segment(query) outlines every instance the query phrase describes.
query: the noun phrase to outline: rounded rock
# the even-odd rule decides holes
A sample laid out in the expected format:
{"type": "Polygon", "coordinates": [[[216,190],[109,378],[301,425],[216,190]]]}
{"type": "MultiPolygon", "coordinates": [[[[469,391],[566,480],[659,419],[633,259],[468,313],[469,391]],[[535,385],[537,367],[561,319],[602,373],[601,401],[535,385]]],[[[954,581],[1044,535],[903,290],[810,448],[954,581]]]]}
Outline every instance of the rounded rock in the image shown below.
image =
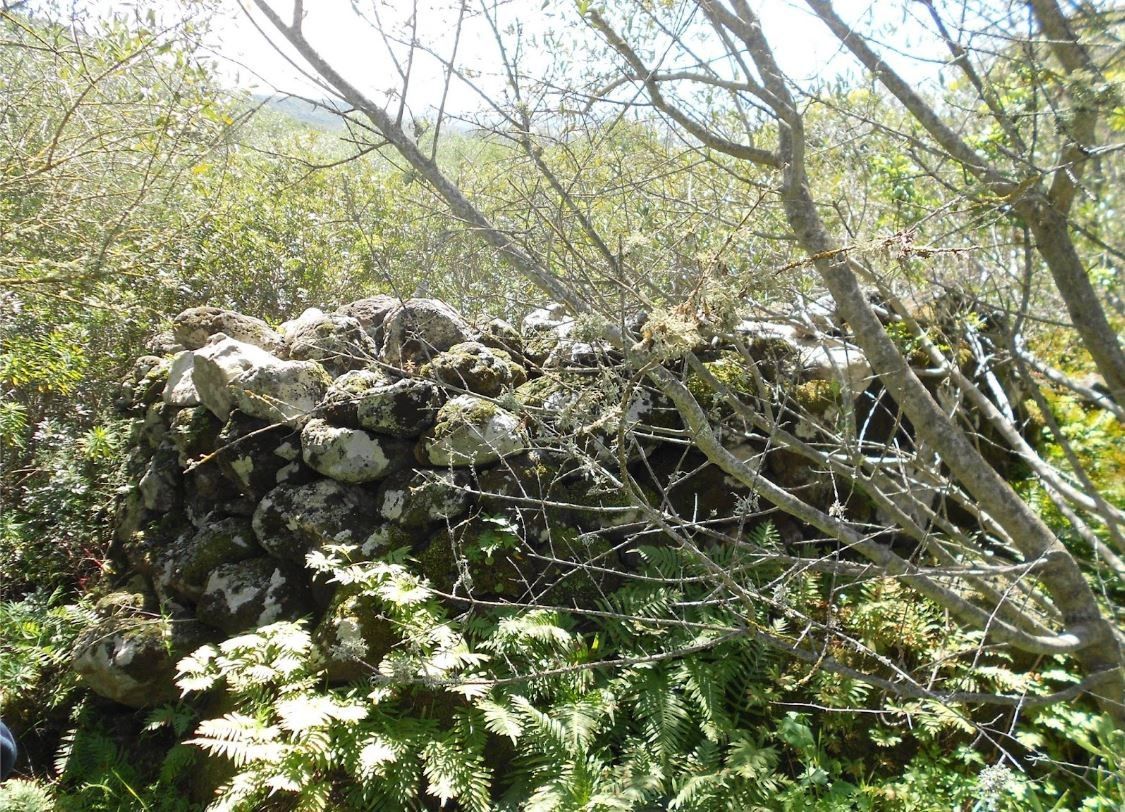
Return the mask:
{"type": "Polygon", "coordinates": [[[377,480],[410,462],[410,446],[404,441],[379,436],[363,430],[333,426],[321,418],[309,421],[302,432],[301,439],[303,459],[312,468],[323,475],[342,482],[357,484],[377,480]]]}

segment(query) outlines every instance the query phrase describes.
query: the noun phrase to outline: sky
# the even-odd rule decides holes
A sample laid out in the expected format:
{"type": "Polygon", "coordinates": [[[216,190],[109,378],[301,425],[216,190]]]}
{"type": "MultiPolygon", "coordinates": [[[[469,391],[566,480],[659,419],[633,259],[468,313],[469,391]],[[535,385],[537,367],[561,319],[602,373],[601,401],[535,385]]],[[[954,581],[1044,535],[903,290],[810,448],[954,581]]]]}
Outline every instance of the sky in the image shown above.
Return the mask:
{"type": "MultiPolygon", "coordinates": [[[[420,11],[418,37],[446,58],[451,54],[461,0],[305,0],[305,31],[311,42],[342,74],[375,100],[396,103],[401,82],[387,47],[369,23],[376,9],[386,30],[401,30],[416,2],[420,11]]],[[[113,11],[143,15],[152,9],[173,17],[183,9],[217,8],[208,45],[226,84],[260,94],[287,93],[323,100],[329,94],[295,66],[304,64],[249,0],[42,0],[37,4],[48,8],[73,2],[95,14],[113,11]]],[[[843,51],[838,40],[811,14],[801,0],[749,0],[758,13],[781,67],[800,86],[819,79],[829,80],[855,70],[854,60],[843,51]]],[[[924,6],[908,0],[836,0],[835,7],[842,17],[862,31],[881,33],[891,47],[880,51],[901,74],[917,84],[934,81],[947,52],[929,37],[917,18],[924,6]]],[[[526,73],[546,74],[554,61],[542,43],[552,32],[558,36],[556,52],[577,49],[585,35],[587,43],[597,41],[603,54],[607,50],[579,20],[575,0],[467,0],[468,7],[478,12],[484,2],[497,10],[497,23],[503,32],[518,24],[528,45],[520,60],[526,73]]],[[[495,40],[483,16],[475,12],[465,20],[457,53],[457,64],[473,72],[476,83],[488,93],[501,96],[506,85],[496,53],[495,40]]],[[[412,66],[409,99],[411,111],[420,118],[429,117],[442,99],[445,74],[439,61],[420,56],[412,66]]],[[[482,108],[481,100],[467,86],[453,86],[445,103],[446,111],[466,116],[482,108]]],[[[291,16],[292,0],[266,0],[286,21],[291,16]]]]}
{"type": "MultiPolygon", "coordinates": [[[[393,29],[407,20],[414,0],[306,0],[305,30],[310,41],[350,80],[379,100],[388,99],[401,82],[385,45],[353,8],[378,9],[385,27],[393,29]]],[[[285,56],[301,61],[248,0],[223,0],[224,10],[215,23],[213,43],[223,74],[231,84],[261,93],[280,92],[322,98],[326,94],[291,65],[285,56]]],[[[755,4],[782,68],[797,81],[836,76],[854,66],[849,56],[841,55],[840,43],[799,3],[786,0],[760,0],[755,4]]],[[[518,22],[527,37],[541,39],[529,47],[522,61],[529,72],[543,73],[549,60],[541,41],[547,33],[567,30],[566,23],[578,21],[574,0],[511,0],[500,5],[497,24],[503,29],[518,22]]],[[[941,59],[942,51],[918,49],[921,28],[904,9],[921,5],[893,0],[837,0],[837,9],[848,21],[890,30],[900,47],[941,59]]],[[[479,15],[465,21],[457,53],[457,63],[476,72],[478,83],[491,93],[502,92],[503,82],[490,28],[479,15]]],[[[457,18],[457,0],[419,0],[420,37],[445,56],[451,54],[457,18]]],[[[422,115],[442,98],[443,71],[436,59],[418,59],[414,64],[409,98],[412,108],[422,115]]],[[[479,107],[480,101],[465,87],[452,89],[446,108],[465,113],[479,107]]],[[[935,74],[933,66],[888,55],[909,77],[920,79],[935,74]]],[[[283,18],[289,18],[292,0],[268,0],[283,18]]],[[[479,9],[479,0],[470,6],[479,9]]]]}

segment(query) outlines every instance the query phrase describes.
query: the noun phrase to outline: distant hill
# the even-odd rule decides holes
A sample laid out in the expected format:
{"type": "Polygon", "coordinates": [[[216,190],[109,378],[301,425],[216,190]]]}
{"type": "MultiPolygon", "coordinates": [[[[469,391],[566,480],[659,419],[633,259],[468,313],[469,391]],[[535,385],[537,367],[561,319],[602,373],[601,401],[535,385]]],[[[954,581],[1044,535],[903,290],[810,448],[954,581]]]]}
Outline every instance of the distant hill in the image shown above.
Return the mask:
{"type": "Polygon", "coordinates": [[[251,101],[256,105],[264,103],[264,107],[278,115],[310,128],[329,133],[342,133],[345,128],[339,116],[329,111],[311,104],[303,100],[290,97],[281,97],[274,95],[254,94],[251,101]]]}

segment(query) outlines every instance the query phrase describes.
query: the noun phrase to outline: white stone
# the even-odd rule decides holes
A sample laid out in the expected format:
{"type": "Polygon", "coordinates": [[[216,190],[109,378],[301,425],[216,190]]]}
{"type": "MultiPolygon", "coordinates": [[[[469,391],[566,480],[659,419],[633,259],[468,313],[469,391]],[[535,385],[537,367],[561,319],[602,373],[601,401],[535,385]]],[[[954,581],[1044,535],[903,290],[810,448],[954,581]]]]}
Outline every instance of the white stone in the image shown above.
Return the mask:
{"type": "MultiPolygon", "coordinates": [[[[321,419],[313,419],[304,427],[301,437],[303,458],[310,467],[324,475],[342,482],[355,483],[369,482],[384,476],[391,470],[394,462],[387,453],[387,440],[360,429],[352,429],[334,426],[321,419]]],[[[406,449],[402,447],[400,456],[405,456],[406,449]]]]}
{"type": "Polygon", "coordinates": [[[205,406],[223,422],[228,421],[233,401],[228,386],[235,378],[250,370],[270,367],[282,363],[279,359],[259,347],[231,339],[223,334],[215,334],[207,345],[194,353],[193,380],[201,404],[205,406]]]}
{"type": "Polygon", "coordinates": [[[175,356],[170,367],[169,377],[163,392],[162,398],[164,403],[176,407],[183,408],[196,406],[200,404],[199,394],[193,378],[195,355],[193,351],[182,351],[175,356]]]}

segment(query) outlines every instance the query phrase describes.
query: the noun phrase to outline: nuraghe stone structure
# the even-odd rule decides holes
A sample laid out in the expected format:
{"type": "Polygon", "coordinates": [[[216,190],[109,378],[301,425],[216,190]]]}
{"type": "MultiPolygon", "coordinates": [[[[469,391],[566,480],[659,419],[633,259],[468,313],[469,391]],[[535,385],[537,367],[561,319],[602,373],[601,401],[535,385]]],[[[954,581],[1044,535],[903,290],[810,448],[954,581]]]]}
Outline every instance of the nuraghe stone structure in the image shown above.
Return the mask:
{"type": "MultiPolygon", "coordinates": [[[[613,587],[637,540],[659,541],[660,533],[613,483],[623,464],[654,496],[653,505],[717,526],[736,521],[751,498],[686,443],[677,414],[655,393],[622,373],[610,348],[581,338],[579,326],[557,305],[531,312],[519,329],[496,319],[471,324],[441,301],[377,296],[326,313],[314,308],[275,329],[259,319],[204,306],[185,311],[125,380],[119,406],[135,422],[127,474],[134,484],[120,498],[115,527],[115,587],[97,605],[103,620],[79,639],[73,665],[93,691],[128,706],[149,706],[175,698],[174,663],[197,646],[282,619],[309,618],[327,657],[330,679],[349,680],[368,674],[395,640],[394,630],[349,591],[306,569],[306,554],[327,545],[349,545],[352,560],[369,560],[405,546],[436,589],[456,603],[478,598],[588,606],[613,587]],[[499,527],[507,543],[482,545],[481,539],[499,527]]],[[[798,413],[831,423],[847,397],[871,436],[901,431],[889,410],[878,411],[870,369],[826,306],[791,318],[743,322],[738,328],[762,378],[791,393],[798,413]]],[[[743,427],[731,445],[765,476],[827,510],[836,497],[823,473],[743,427]]],[[[734,387],[751,385],[744,358],[714,343],[699,348],[715,375],[734,387]]],[[[801,538],[802,527],[775,514],[783,539],[801,538]]],[[[819,429],[794,416],[789,428],[807,438],[819,429]]],[[[718,400],[703,387],[698,394],[704,404],[718,400]]],[[[849,502],[848,511],[874,510],[849,502]]]]}

